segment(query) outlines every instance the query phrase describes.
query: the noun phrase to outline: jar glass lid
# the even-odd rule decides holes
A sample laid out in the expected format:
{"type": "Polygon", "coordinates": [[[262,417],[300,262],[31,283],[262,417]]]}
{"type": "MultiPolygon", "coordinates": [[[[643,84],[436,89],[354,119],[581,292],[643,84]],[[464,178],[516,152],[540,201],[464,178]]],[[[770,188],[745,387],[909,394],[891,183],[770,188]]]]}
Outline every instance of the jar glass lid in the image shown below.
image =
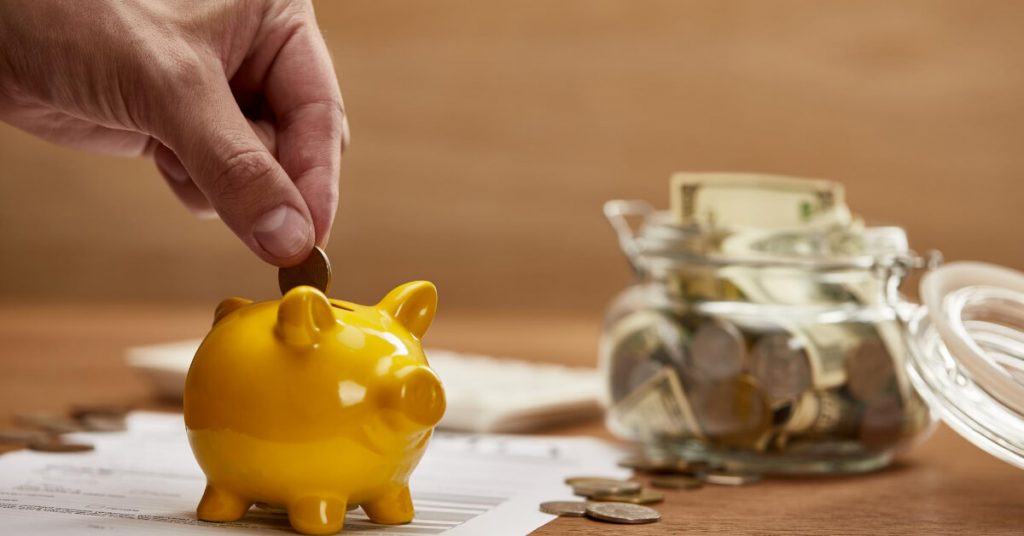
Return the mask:
{"type": "Polygon", "coordinates": [[[909,318],[910,348],[908,366],[910,378],[918,392],[951,428],[985,451],[1011,464],[1024,468],[1024,273],[988,264],[972,262],[955,262],[933,269],[923,277],[920,288],[924,305],[915,309],[909,318]]]}

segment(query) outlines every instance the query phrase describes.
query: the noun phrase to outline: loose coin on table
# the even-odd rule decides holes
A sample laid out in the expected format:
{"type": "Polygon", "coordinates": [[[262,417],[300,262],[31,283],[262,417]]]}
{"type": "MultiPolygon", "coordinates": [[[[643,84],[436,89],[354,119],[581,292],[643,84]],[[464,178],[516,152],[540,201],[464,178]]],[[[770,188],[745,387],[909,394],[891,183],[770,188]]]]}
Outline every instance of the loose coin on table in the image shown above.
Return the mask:
{"type": "Polygon", "coordinates": [[[570,486],[574,486],[581,483],[588,483],[609,482],[614,483],[629,482],[629,481],[614,477],[594,475],[585,475],[581,476],[572,476],[565,478],[564,483],[570,486]]]}
{"type": "Polygon", "coordinates": [[[325,252],[320,247],[314,247],[309,256],[303,261],[295,266],[280,268],[278,274],[279,287],[283,295],[293,288],[305,285],[314,287],[326,294],[330,288],[331,276],[331,268],[329,260],[325,252]]]}
{"type": "Polygon", "coordinates": [[[664,495],[656,491],[645,489],[639,491],[630,493],[595,493],[587,498],[594,501],[609,502],[619,502],[637,504],[654,504],[664,501],[664,495]]]}
{"type": "Polygon", "coordinates": [[[631,456],[618,461],[619,467],[629,468],[639,472],[650,473],[668,473],[673,474],[689,472],[700,468],[686,460],[681,458],[650,458],[642,456],[631,456]]]}
{"type": "Polygon", "coordinates": [[[26,445],[33,442],[46,440],[48,436],[46,432],[38,430],[29,430],[7,429],[5,430],[0,430],[0,444],[21,445],[26,445]]]}
{"type": "Polygon", "coordinates": [[[32,413],[30,414],[19,414],[15,416],[15,422],[19,425],[44,430],[51,433],[58,434],[82,431],[83,427],[76,421],[66,416],[47,413],[32,413]]]}
{"type": "Polygon", "coordinates": [[[569,517],[584,517],[587,503],[582,501],[550,501],[541,503],[540,508],[542,512],[554,515],[569,517]]]}
{"type": "Polygon", "coordinates": [[[729,472],[722,471],[708,473],[705,477],[706,482],[712,484],[737,486],[749,484],[759,481],[761,478],[759,475],[747,473],[729,472]]]}
{"type": "Polygon", "coordinates": [[[586,504],[586,516],[594,519],[607,522],[623,524],[635,524],[652,523],[660,520],[661,516],[659,512],[649,507],[633,504],[613,502],[596,502],[586,504]]]}
{"type": "Polygon", "coordinates": [[[590,497],[597,494],[605,494],[638,493],[642,488],[641,482],[608,479],[602,480],[578,481],[572,485],[574,494],[581,496],[590,497]]]}
{"type": "Polygon", "coordinates": [[[650,482],[653,487],[665,489],[697,489],[703,487],[703,480],[697,477],[680,475],[667,475],[663,476],[653,477],[650,482]]]}
{"type": "Polygon", "coordinates": [[[64,442],[58,438],[49,438],[45,440],[31,442],[26,446],[31,450],[43,452],[60,453],[85,452],[94,450],[94,446],[90,444],[64,442]]]}

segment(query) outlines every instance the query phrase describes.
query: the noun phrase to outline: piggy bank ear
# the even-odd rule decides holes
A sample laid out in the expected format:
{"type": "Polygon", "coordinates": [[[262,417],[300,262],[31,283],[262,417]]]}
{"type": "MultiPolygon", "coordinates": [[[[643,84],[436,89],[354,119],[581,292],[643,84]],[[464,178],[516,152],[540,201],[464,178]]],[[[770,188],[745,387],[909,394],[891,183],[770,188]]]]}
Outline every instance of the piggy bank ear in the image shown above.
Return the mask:
{"type": "Polygon", "coordinates": [[[252,300],[245,299],[236,297],[232,297],[224,300],[218,305],[215,311],[213,325],[218,323],[229,314],[234,311],[252,303],[252,300]]]}
{"type": "Polygon", "coordinates": [[[320,291],[310,286],[299,286],[288,291],[281,300],[279,305],[275,332],[278,338],[287,344],[297,347],[309,347],[317,344],[322,334],[331,328],[338,325],[327,297],[320,291]]]}
{"type": "Polygon", "coordinates": [[[377,306],[386,311],[408,329],[416,338],[421,338],[429,328],[435,315],[437,304],[437,289],[432,283],[425,281],[415,281],[399,286],[386,295],[377,306]]]}

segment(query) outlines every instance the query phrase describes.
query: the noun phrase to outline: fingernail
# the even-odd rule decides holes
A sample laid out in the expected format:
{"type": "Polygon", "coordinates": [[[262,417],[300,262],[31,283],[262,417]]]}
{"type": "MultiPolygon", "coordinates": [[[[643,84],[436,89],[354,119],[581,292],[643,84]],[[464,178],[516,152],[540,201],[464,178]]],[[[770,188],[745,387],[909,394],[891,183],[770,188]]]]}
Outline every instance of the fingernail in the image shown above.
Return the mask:
{"type": "Polygon", "coordinates": [[[300,252],[308,242],[311,230],[309,225],[299,212],[287,205],[282,205],[269,211],[259,218],[253,228],[253,236],[263,249],[272,255],[281,258],[288,258],[294,256],[300,252]]]}

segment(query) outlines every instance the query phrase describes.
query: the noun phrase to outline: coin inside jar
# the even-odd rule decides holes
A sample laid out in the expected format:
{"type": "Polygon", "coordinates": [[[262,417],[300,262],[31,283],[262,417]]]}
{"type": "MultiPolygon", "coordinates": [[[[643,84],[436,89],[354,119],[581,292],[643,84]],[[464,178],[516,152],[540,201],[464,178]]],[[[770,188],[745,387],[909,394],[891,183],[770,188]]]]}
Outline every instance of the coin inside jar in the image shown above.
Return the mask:
{"type": "Polygon", "coordinates": [[[761,337],[755,345],[751,354],[751,373],[758,381],[764,391],[772,401],[786,400],[796,397],[811,386],[812,379],[810,365],[807,354],[799,340],[792,337],[787,333],[773,333],[761,337]]]}
{"type": "Polygon", "coordinates": [[[768,434],[772,425],[772,413],[767,400],[754,379],[746,374],[732,380],[717,383],[694,393],[694,407],[701,427],[707,435],[723,445],[745,448],[753,448],[768,434]]]}
{"type": "Polygon", "coordinates": [[[300,263],[294,266],[280,268],[278,272],[278,280],[281,293],[285,294],[291,289],[298,286],[311,286],[325,293],[329,291],[331,279],[331,265],[326,253],[319,246],[314,246],[308,257],[300,263]]]}
{"type": "Polygon", "coordinates": [[[896,382],[894,365],[891,356],[882,341],[878,339],[865,339],[846,363],[846,369],[848,380],[848,390],[856,398],[863,401],[870,401],[876,399],[883,398],[895,391],[896,382]]]}
{"type": "Polygon", "coordinates": [[[746,350],[744,338],[738,328],[732,324],[721,319],[711,319],[704,322],[699,326],[694,334],[690,350],[692,355],[693,367],[702,380],[710,382],[725,380],[739,375],[743,367],[746,350]]]}
{"type": "Polygon", "coordinates": [[[904,404],[896,396],[874,401],[866,405],[859,425],[858,436],[867,448],[872,449],[889,447],[900,440],[905,423],[905,417],[904,404]]]}

